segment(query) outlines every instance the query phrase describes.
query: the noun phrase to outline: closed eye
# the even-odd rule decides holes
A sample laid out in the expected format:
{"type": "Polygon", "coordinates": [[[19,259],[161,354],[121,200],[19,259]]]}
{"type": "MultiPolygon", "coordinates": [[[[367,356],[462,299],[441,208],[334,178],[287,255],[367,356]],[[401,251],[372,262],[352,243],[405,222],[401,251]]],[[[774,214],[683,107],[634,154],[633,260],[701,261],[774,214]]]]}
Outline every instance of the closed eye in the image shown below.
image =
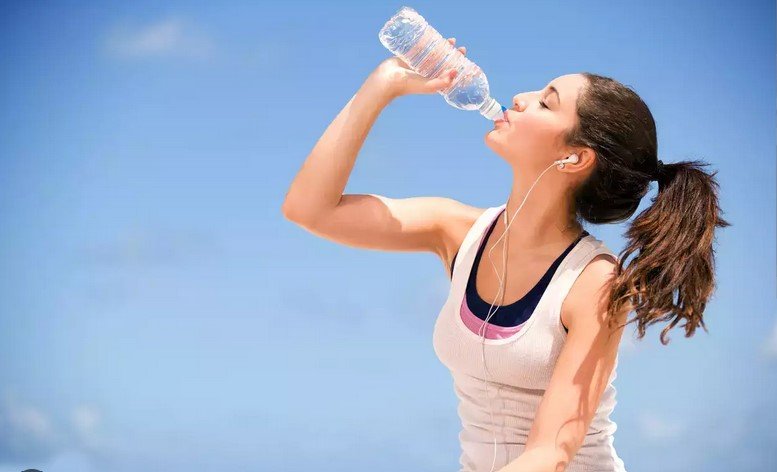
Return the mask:
{"type": "MultiPolygon", "coordinates": [[[[539,100],[539,104],[542,108],[549,109],[549,107],[541,100],[539,100]]],[[[514,103],[513,108],[518,108],[519,105],[514,103]]]]}

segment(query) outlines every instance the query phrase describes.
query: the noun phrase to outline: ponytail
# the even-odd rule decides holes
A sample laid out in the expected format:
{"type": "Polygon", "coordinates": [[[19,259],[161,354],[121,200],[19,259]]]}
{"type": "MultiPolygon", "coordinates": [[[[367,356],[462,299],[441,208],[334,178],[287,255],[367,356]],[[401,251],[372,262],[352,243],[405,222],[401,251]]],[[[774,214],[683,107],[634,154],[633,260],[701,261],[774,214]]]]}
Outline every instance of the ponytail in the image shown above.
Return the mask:
{"type": "Polygon", "coordinates": [[[705,307],[715,288],[714,277],[714,229],[730,226],[720,215],[717,192],[719,187],[715,179],[716,172],[709,174],[701,168],[709,164],[698,161],[683,161],[664,165],[658,177],[659,190],[650,207],[639,214],[633,221],[626,233],[627,247],[620,253],[617,270],[612,280],[607,318],[612,321],[621,313],[625,304],[629,303],[636,316],[625,324],[637,321],[638,339],[644,338],[646,327],[658,322],[670,322],[661,332],[660,341],[666,346],[669,341],[666,334],[684,319],[685,338],[691,337],[699,325],[707,332],[703,317],[705,307]],[[627,264],[626,258],[635,255],[627,264]]]}

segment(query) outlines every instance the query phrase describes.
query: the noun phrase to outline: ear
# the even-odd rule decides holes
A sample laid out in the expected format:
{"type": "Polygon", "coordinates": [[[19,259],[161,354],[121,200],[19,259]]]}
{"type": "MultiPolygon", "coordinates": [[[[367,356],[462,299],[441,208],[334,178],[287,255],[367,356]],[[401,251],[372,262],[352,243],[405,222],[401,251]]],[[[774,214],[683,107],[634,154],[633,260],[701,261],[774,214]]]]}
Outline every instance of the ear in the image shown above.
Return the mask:
{"type": "Polygon", "coordinates": [[[566,168],[570,171],[577,172],[584,171],[594,166],[596,161],[596,153],[591,147],[583,147],[574,149],[568,150],[566,154],[567,156],[573,153],[578,155],[578,162],[574,164],[567,164],[566,168]]]}

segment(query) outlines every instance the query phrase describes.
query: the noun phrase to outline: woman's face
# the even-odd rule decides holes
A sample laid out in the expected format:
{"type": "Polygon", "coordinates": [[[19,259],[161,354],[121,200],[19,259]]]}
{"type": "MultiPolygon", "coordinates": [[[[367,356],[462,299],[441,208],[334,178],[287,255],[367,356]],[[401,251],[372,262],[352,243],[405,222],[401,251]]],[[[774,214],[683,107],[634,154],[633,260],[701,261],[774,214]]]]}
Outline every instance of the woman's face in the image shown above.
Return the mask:
{"type": "Polygon", "coordinates": [[[485,137],[486,145],[511,164],[525,171],[541,172],[555,160],[564,158],[575,151],[564,146],[563,135],[577,124],[576,100],[588,81],[582,74],[571,74],[555,78],[542,90],[519,93],[512,98],[512,107],[507,110],[508,122],[496,122],[493,129],[485,137]]]}

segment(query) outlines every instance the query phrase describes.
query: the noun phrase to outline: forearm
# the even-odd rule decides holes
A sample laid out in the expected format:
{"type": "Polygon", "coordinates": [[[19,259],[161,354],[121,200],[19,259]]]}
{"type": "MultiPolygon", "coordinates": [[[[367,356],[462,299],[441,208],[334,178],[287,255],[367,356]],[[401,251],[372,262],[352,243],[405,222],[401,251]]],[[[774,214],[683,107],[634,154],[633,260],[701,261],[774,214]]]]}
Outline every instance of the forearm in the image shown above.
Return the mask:
{"type": "Polygon", "coordinates": [[[394,98],[382,83],[370,75],[326,129],[315,145],[292,182],[284,201],[283,210],[286,215],[291,214],[303,219],[319,213],[322,209],[331,208],[338,204],[345,188],[359,152],[369,132],[380,113],[394,98]]]}
{"type": "Polygon", "coordinates": [[[534,447],[536,448],[527,449],[517,458],[509,463],[504,467],[498,470],[498,472],[563,472],[566,468],[567,464],[566,455],[560,450],[554,448],[550,448],[534,447]]]}

